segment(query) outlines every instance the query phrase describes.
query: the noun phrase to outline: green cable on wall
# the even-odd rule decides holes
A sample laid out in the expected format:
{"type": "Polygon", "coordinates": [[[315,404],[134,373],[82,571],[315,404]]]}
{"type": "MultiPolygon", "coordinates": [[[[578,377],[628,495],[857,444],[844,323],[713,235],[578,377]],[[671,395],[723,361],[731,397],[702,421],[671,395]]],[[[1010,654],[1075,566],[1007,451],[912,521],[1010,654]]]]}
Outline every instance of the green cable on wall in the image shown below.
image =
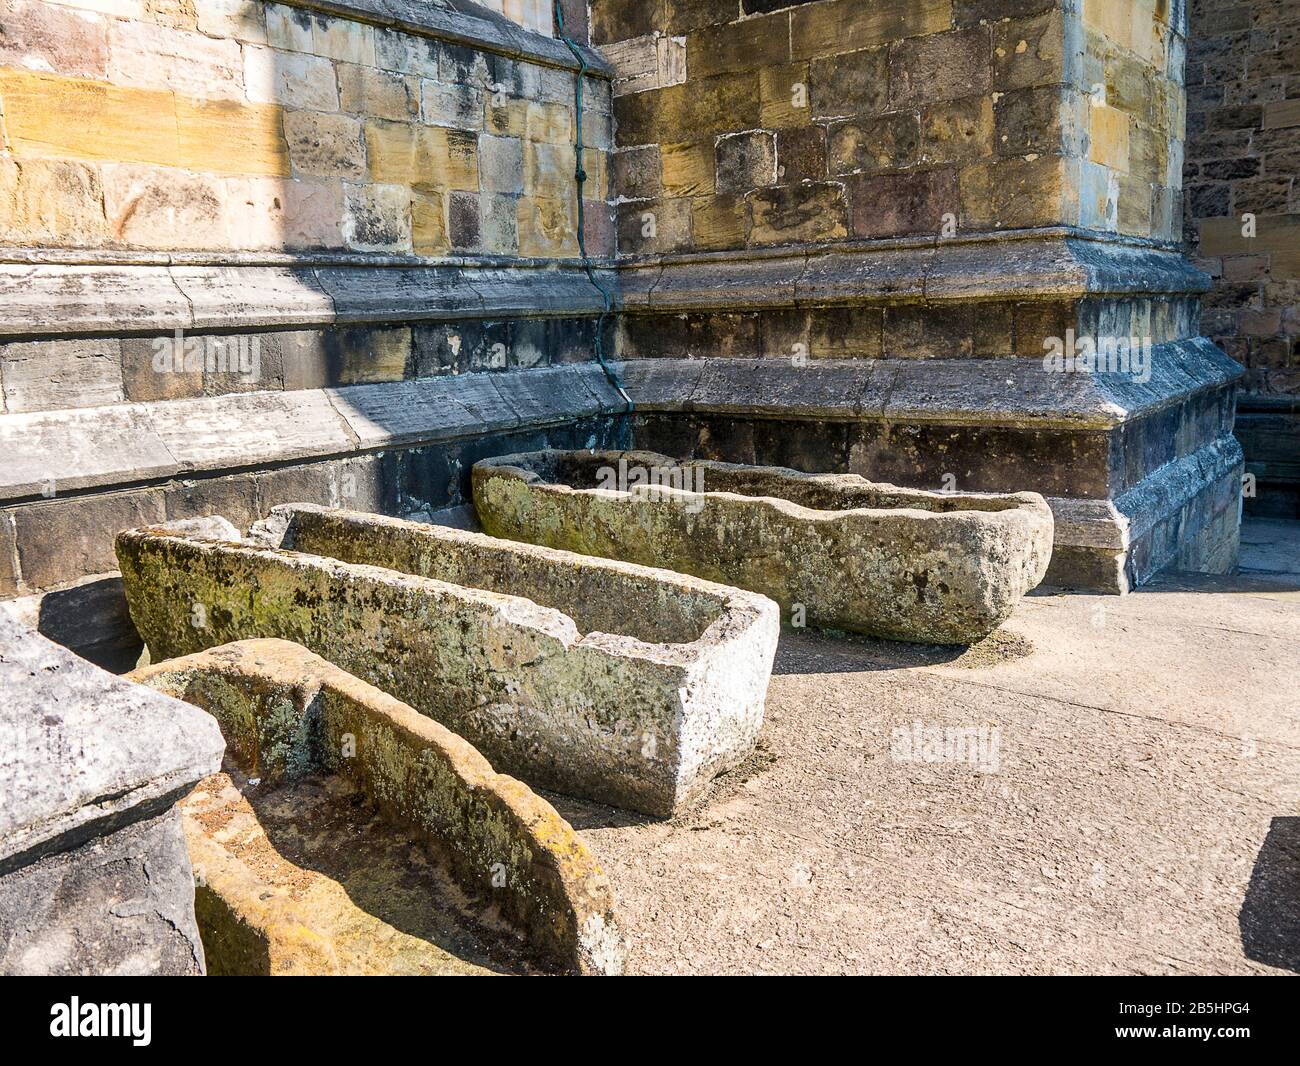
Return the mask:
{"type": "Polygon", "coordinates": [[[626,402],[628,414],[636,409],[617,374],[605,359],[603,347],[604,327],[613,305],[613,297],[596,275],[592,261],[586,250],[585,229],[584,190],[587,176],[583,163],[585,148],[583,141],[583,94],[584,80],[589,67],[579,47],[566,33],[560,0],[555,0],[554,9],[557,32],[580,66],[575,87],[575,175],[577,186],[577,241],[584,269],[590,282],[601,295],[603,308],[597,322],[595,341],[595,356],[610,383],[626,402]]]}

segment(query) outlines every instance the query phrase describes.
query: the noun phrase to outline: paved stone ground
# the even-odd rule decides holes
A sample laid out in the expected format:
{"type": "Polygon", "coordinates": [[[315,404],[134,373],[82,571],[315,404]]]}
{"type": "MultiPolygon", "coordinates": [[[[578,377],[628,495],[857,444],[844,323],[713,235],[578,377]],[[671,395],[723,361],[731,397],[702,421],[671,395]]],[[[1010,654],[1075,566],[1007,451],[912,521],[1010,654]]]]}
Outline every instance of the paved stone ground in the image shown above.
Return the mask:
{"type": "Polygon", "coordinates": [[[614,883],[625,925],[633,938],[632,973],[1209,973],[1300,972],[1300,574],[1300,525],[1252,523],[1245,536],[1247,572],[1229,579],[1175,575],[1130,597],[1030,596],[996,638],[965,653],[803,633],[783,635],[760,752],[721,783],[709,804],[691,816],[663,824],[551,796],[588,839],[614,883]],[[891,757],[891,739],[917,721],[928,727],[997,727],[996,773],[964,762],[907,762],[891,757]]]}

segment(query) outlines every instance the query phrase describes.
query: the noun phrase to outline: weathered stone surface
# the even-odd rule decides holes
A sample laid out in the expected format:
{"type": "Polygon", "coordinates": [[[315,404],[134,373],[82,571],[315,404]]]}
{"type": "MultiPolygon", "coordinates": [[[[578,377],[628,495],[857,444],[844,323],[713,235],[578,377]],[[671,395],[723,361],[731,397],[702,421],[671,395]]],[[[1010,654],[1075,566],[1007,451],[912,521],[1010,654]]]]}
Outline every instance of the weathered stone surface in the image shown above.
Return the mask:
{"type": "Polygon", "coordinates": [[[660,571],[375,516],[291,506],[277,510],[263,537],[278,546],[231,545],[147,529],[121,534],[117,547],[133,619],[155,657],[178,656],[237,639],[272,636],[295,640],[461,734],[499,767],[532,783],[663,816],[682,810],[698,798],[712,778],[747,755],[757,734],[778,625],[775,605],[760,597],[660,571]],[[191,625],[193,604],[203,604],[205,627],[191,625]]]}
{"type": "Polygon", "coordinates": [[[838,183],[826,182],[777,187],[760,190],[749,195],[753,221],[749,236],[753,244],[774,244],[837,239],[848,235],[848,214],[844,186],[838,183]]]}
{"type": "Polygon", "coordinates": [[[0,345],[0,383],[3,387],[3,411],[14,412],[50,410],[68,407],[91,407],[119,403],[124,399],[119,342],[113,338],[23,342],[0,345]]]}
{"type": "Polygon", "coordinates": [[[0,710],[0,780],[6,799],[0,810],[0,871],[9,873],[44,856],[68,850],[123,827],[166,811],[196,780],[216,770],[224,746],[218,729],[209,717],[178,701],[148,692],[99,670],[0,611],[0,690],[5,695],[0,710]]]}
{"type": "Polygon", "coordinates": [[[0,449],[6,458],[0,473],[0,499],[43,495],[50,497],[60,491],[83,488],[127,472],[134,479],[167,476],[178,471],[177,463],[139,408],[132,405],[119,405],[101,409],[69,410],[0,416],[0,449]]]}
{"type": "Polygon", "coordinates": [[[91,166],[71,161],[34,159],[21,161],[6,159],[0,162],[0,222],[12,243],[40,244],[69,242],[83,247],[98,247],[107,240],[107,224],[104,213],[103,190],[98,171],[91,166]]]}
{"type": "Polygon", "coordinates": [[[872,483],[853,475],[807,475],[790,470],[698,461],[682,462],[651,452],[542,452],[480,461],[474,468],[475,506],[485,530],[495,534],[604,557],[663,563],[687,573],[760,592],[780,602],[785,620],[929,643],[971,643],[988,635],[1044,576],[1051,553],[1052,515],[1041,497],[1030,493],[1000,496],[932,493],[872,483]],[[643,484],[625,488],[639,470],[643,484]]]}
{"type": "MultiPolygon", "coordinates": [[[[330,972],[396,972],[439,967],[437,944],[412,952],[410,927],[400,933],[378,915],[363,917],[364,904],[351,908],[355,917],[341,928],[329,929],[332,908],[317,906],[324,885],[292,888],[269,907],[246,889],[258,877],[246,842],[235,842],[225,830],[240,814],[257,816],[275,806],[292,812],[300,834],[328,832],[323,812],[293,802],[292,785],[332,775],[349,782],[351,802],[363,799],[378,808],[401,844],[430,841],[451,877],[472,895],[495,907],[523,935],[527,950],[553,966],[581,973],[615,974],[622,968],[622,951],[609,883],[584,844],[553,807],[519,782],[498,774],[466,741],[412,708],[294,644],[272,639],[236,643],[138,670],[131,679],[201,707],[215,716],[227,741],[226,773],[206,780],[182,808],[205,904],[199,914],[213,972],[236,972],[248,963],[244,953],[224,952],[253,938],[264,949],[270,972],[311,972],[322,955],[337,960],[330,972]],[[205,921],[222,910],[240,916],[252,929],[244,931],[205,921]],[[244,797],[232,795],[230,773],[257,780],[244,797]],[[306,952],[294,925],[319,933],[324,941],[306,952]]],[[[424,890],[439,904],[436,877],[424,890]]],[[[291,881],[312,877],[299,867],[291,881]]]]}
{"type": "Polygon", "coordinates": [[[173,808],[67,850],[48,855],[0,876],[0,974],[15,976],[187,976],[205,973],[203,948],[195,918],[194,879],[178,814],[173,808]]]}
{"type": "Polygon", "coordinates": [[[284,115],[284,125],[290,159],[296,174],[327,176],[354,180],[364,177],[366,170],[360,120],[343,115],[291,110],[284,115]]]}
{"type": "Polygon", "coordinates": [[[717,172],[716,187],[719,192],[743,192],[776,182],[776,142],[773,134],[760,131],[719,137],[715,148],[717,172]]]}

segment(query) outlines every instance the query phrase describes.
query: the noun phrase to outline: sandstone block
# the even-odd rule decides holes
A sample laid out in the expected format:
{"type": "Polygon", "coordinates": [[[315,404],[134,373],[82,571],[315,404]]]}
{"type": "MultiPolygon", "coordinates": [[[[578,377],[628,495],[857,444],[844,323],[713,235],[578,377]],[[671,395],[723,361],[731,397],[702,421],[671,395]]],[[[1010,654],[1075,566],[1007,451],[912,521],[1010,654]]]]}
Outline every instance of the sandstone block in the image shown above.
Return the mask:
{"type": "Polygon", "coordinates": [[[865,5],[856,0],[832,0],[832,2],[807,4],[791,12],[791,49],[793,58],[811,58],[867,48],[919,35],[936,34],[951,27],[952,0],[881,0],[865,5]]]}
{"type": "Polygon", "coordinates": [[[266,26],[267,12],[273,8],[284,9],[277,5],[268,5],[255,0],[205,0],[203,4],[196,5],[197,29],[210,36],[220,38],[231,38],[248,43],[264,45],[268,43],[266,26]]]}
{"type": "Polygon", "coordinates": [[[76,407],[94,407],[120,402],[124,399],[119,341],[115,338],[31,341],[0,345],[0,382],[3,386],[4,410],[12,413],[76,407]]]}
{"type": "Polygon", "coordinates": [[[413,250],[417,255],[438,256],[445,254],[451,246],[447,230],[445,202],[442,195],[434,193],[429,195],[413,194],[411,201],[412,238],[413,250]]]}
{"type": "Polygon", "coordinates": [[[320,16],[312,18],[312,53],[341,62],[374,66],[376,62],[376,52],[373,27],[349,18],[320,16]]]}
{"type": "Polygon", "coordinates": [[[0,67],[0,99],[4,100],[6,136],[15,155],[20,159],[27,157],[127,160],[173,165],[179,156],[174,97],[171,93],[117,87],[85,79],[66,78],[35,72],[0,67]]]}
{"type": "Polygon", "coordinates": [[[161,495],[153,492],[120,495],[58,498],[22,506],[13,511],[20,568],[24,582],[33,590],[50,588],[83,576],[102,574],[115,569],[112,545],[113,536],[120,530],[155,524],[164,518],[161,495]]]}
{"type": "Polygon", "coordinates": [[[888,48],[879,47],[814,59],[810,67],[812,115],[819,118],[871,113],[885,110],[888,97],[888,48]]]}
{"type": "Polygon", "coordinates": [[[716,188],[719,193],[742,192],[773,184],[777,181],[776,139],[772,132],[755,131],[719,137],[715,146],[716,170],[716,188]]]}
{"type": "Polygon", "coordinates": [[[10,0],[5,4],[3,31],[0,35],[0,65],[41,69],[57,74],[106,80],[108,75],[108,21],[98,14],[64,7],[56,7],[38,0],[10,0]]]}
{"type": "Polygon", "coordinates": [[[308,12],[282,4],[266,3],[265,9],[268,43],[275,48],[289,51],[310,52],[313,46],[313,16],[308,12]]]}
{"type": "Polygon", "coordinates": [[[1065,17],[1061,8],[1050,5],[1051,9],[1033,17],[996,23],[993,27],[993,85],[999,91],[1054,84],[1068,84],[1072,82],[1073,64],[1065,52],[1067,43],[1065,17]]]}
{"type": "Polygon", "coordinates": [[[277,104],[292,108],[321,111],[338,111],[339,98],[334,66],[329,59],[297,52],[287,52],[249,45],[243,48],[244,84],[248,99],[256,103],[277,104]]]}
{"type": "Polygon", "coordinates": [[[790,17],[787,12],[704,28],[687,35],[686,48],[690,78],[705,77],[722,73],[769,68],[787,63],[790,58],[790,17]]]}
{"type": "Polygon", "coordinates": [[[904,168],[915,162],[920,148],[920,129],[918,115],[912,112],[897,112],[871,119],[858,119],[834,124],[830,127],[828,155],[830,174],[835,175],[850,173],[871,173],[904,168]]]}
{"type": "Polygon", "coordinates": [[[664,144],[657,147],[661,166],[660,184],[665,197],[695,196],[708,195],[715,191],[716,171],[716,158],[714,144],[710,142],[664,144]]]}
{"type": "Polygon", "coordinates": [[[419,192],[434,192],[452,189],[476,192],[479,188],[479,174],[477,140],[473,133],[436,127],[416,126],[410,124],[374,121],[366,123],[365,138],[371,177],[374,182],[404,184],[419,192]]]}
{"type": "Polygon", "coordinates": [[[728,249],[744,247],[748,217],[748,205],[742,196],[731,194],[709,197],[696,197],[691,200],[691,245],[698,250],[728,249]]]}
{"type": "Polygon", "coordinates": [[[459,191],[454,191],[448,194],[448,233],[453,248],[460,250],[481,250],[483,245],[480,197],[476,194],[459,191]]]}
{"type": "Polygon", "coordinates": [[[220,100],[191,102],[178,97],[176,101],[175,122],[178,138],[178,150],[174,165],[210,173],[258,175],[288,177],[290,170],[287,149],[282,130],[282,114],[278,107],[255,105],[220,100]]]}
{"type": "Polygon", "coordinates": [[[995,106],[990,95],[936,104],[922,111],[920,128],[921,138],[920,158],[927,163],[966,163],[993,155],[995,148],[995,106]]]}
{"type": "Polygon", "coordinates": [[[524,142],[516,138],[495,136],[483,133],[478,140],[479,167],[481,186],[485,192],[516,194],[522,193],[525,187],[524,166],[524,142]]]}
{"type": "Polygon", "coordinates": [[[846,236],[848,231],[848,213],[844,185],[833,182],[776,187],[755,192],[747,196],[752,212],[752,225],[749,235],[750,242],[756,244],[774,244],[837,239],[846,236]]]}
{"type": "Polygon", "coordinates": [[[35,159],[20,161],[0,159],[0,225],[13,243],[44,244],[71,244],[93,248],[106,242],[107,232],[99,174],[93,167],[74,162],[35,159]]]}
{"type": "Polygon", "coordinates": [[[1065,182],[1065,162],[1058,156],[1042,156],[1035,160],[1010,159],[979,162],[962,168],[959,177],[963,225],[991,227],[1021,227],[1053,224],[1067,217],[1071,205],[1065,182]]]}
{"type": "Polygon", "coordinates": [[[371,118],[408,123],[420,114],[419,81],[415,77],[355,64],[341,63],[337,65],[341,110],[371,118]]]}
{"type": "Polygon", "coordinates": [[[576,219],[576,206],[572,198],[559,199],[543,197],[521,196],[516,203],[516,218],[520,254],[526,256],[572,256],[577,254],[576,219]]]}
{"type": "Polygon", "coordinates": [[[1088,158],[1094,162],[1123,172],[1129,169],[1129,142],[1130,118],[1127,113],[1112,107],[1093,104],[1089,109],[1089,141],[1088,158]]]}
{"type": "Polygon", "coordinates": [[[421,105],[420,110],[422,121],[428,125],[443,126],[464,130],[481,130],[484,124],[484,100],[482,90],[469,85],[457,84],[446,84],[422,78],[420,93],[421,105]]]}
{"type": "Polygon", "coordinates": [[[305,111],[289,111],[284,114],[284,128],[290,160],[296,175],[305,175],[360,179],[367,172],[361,122],[357,119],[342,114],[305,111]]]}
{"type": "Polygon", "coordinates": [[[681,197],[647,202],[619,204],[617,208],[617,232],[618,246],[621,253],[649,253],[673,251],[688,246],[690,242],[691,210],[692,199],[681,197]]]}
{"type": "Polygon", "coordinates": [[[990,90],[992,71],[992,48],[989,28],[983,26],[909,38],[890,50],[889,104],[894,108],[922,106],[938,101],[982,94],[990,90]]]}
{"type": "Polygon", "coordinates": [[[113,20],[109,24],[110,59],[108,77],[115,85],[172,91],[193,99],[221,99],[243,101],[244,91],[241,49],[238,42],[142,21],[113,20]]]}
{"type": "Polygon", "coordinates": [[[220,178],[167,168],[127,164],[106,164],[101,169],[104,192],[104,207],[110,232],[115,242],[138,248],[158,248],[219,249],[229,247],[231,238],[226,225],[225,190],[220,178]]]}
{"type": "Polygon", "coordinates": [[[661,191],[661,175],[660,146],[653,145],[639,148],[619,150],[612,155],[611,170],[614,195],[630,199],[647,199],[657,197],[661,191]]]}

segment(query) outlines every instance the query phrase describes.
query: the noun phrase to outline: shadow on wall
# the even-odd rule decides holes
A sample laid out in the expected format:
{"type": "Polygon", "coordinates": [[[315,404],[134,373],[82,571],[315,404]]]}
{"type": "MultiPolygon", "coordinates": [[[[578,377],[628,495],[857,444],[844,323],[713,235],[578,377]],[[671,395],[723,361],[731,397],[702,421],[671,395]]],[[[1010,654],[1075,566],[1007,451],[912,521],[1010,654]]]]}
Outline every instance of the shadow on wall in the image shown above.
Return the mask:
{"type": "Polygon", "coordinates": [[[1244,953],[1249,959],[1300,974],[1300,817],[1274,818],[1256,860],[1239,916],[1239,925],[1244,953]]]}
{"type": "Polygon", "coordinates": [[[129,617],[121,577],[111,576],[86,581],[67,588],[46,593],[40,601],[35,627],[40,634],[56,643],[69,647],[83,658],[112,673],[122,673],[135,668],[144,645],[129,617]],[[87,640],[87,634],[94,634],[97,639],[87,640]]]}

